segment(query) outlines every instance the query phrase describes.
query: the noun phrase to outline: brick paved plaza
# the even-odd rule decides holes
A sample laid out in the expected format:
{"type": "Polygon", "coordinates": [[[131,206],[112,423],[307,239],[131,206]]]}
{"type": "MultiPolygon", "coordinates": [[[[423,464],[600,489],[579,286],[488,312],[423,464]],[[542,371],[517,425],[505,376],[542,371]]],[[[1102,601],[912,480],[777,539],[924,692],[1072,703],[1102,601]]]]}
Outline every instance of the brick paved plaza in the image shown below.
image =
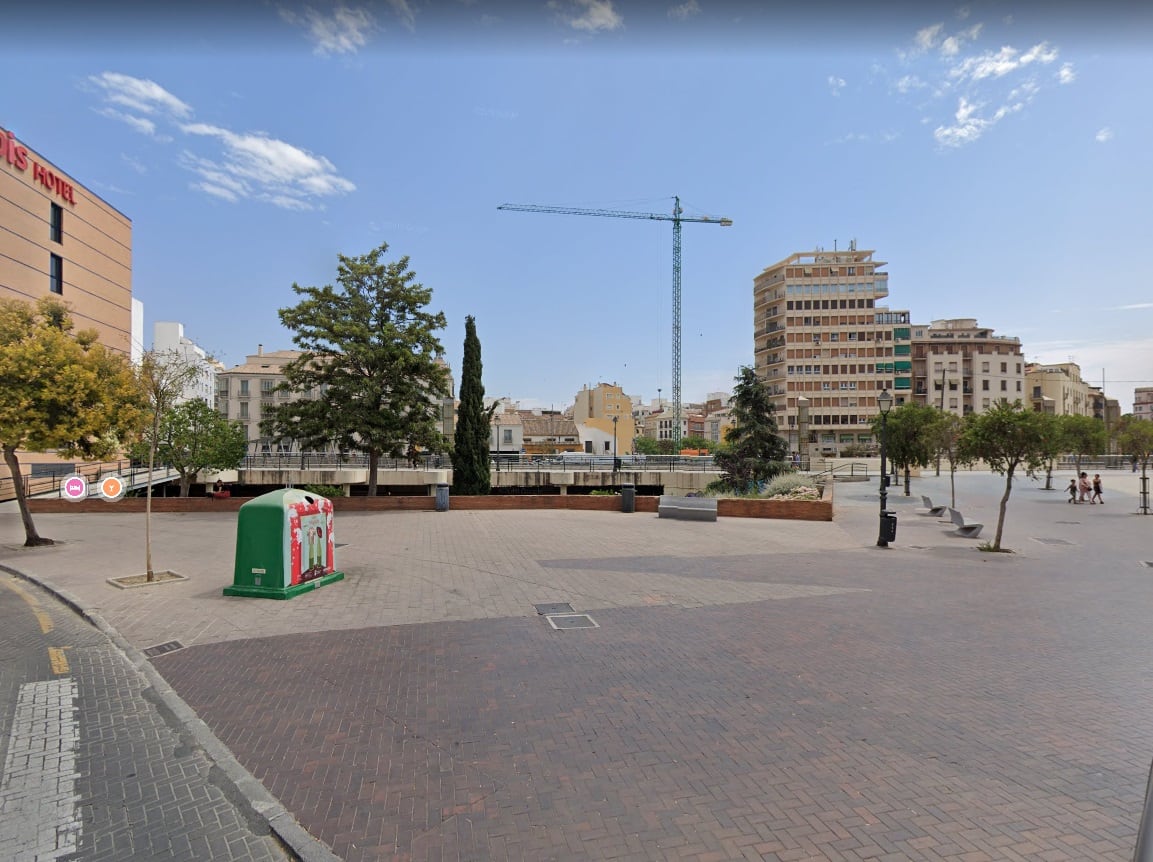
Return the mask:
{"type": "MultiPolygon", "coordinates": [[[[346,515],[336,523],[345,581],[287,602],[223,598],[219,589],[230,581],[234,516],[164,516],[153,521],[159,564],[191,576],[190,582],[143,591],[114,591],[102,578],[140,570],[121,557],[135,542],[140,520],[116,516],[41,516],[43,533],[76,541],[45,552],[10,552],[3,559],[94,606],[137,648],[177,639],[186,647],[153,659],[155,666],[246,767],[316,836],[348,860],[600,860],[1123,860],[1131,858],[1153,743],[1153,694],[1146,629],[1153,606],[1152,519],[1136,515],[1135,479],[1106,475],[1106,506],[1066,505],[1058,476],[1050,493],[1027,481],[1015,486],[1004,543],[1015,554],[985,555],[936,519],[915,514],[920,492],[947,503],[948,477],[915,479],[912,498],[889,496],[901,519],[895,547],[876,549],[876,487],[839,485],[834,524],[737,520],[692,524],[618,513],[470,512],[346,515]],[[563,602],[591,616],[599,627],[555,631],[533,605],[563,602]]],[[[958,477],[958,506],[992,538],[1002,479],[965,473],[958,477]]]]}

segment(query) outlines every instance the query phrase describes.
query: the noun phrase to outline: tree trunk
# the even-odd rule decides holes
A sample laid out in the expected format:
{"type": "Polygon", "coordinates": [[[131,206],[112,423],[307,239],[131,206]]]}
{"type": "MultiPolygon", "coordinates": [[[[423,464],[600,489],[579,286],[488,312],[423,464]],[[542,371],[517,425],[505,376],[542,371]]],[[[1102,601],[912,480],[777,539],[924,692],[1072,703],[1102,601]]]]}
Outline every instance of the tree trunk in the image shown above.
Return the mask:
{"type": "Polygon", "coordinates": [[[367,495],[371,497],[377,496],[377,469],[380,455],[379,451],[375,449],[371,449],[368,454],[368,470],[369,470],[367,495]]]}
{"type": "Polygon", "coordinates": [[[909,465],[906,465],[904,469],[904,496],[911,496],[910,478],[911,474],[909,465]]]}
{"type": "Polygon", "coordinates": [[[16,497],[26,537],[25,547],[41,546],[54,544],[53,540],[39,536],[32,519],[28,506],[26,492],[21,474],[15,446],[4,445],[3,449],[4,459],[12,477],[16,497]]]}
{"type": "Polygon", "coordinates": [[[1046,474],[1046,483],[1043,490],[1053,490],[1051,481],[1052,477],[1053,459],[1051,458],[1047,461],[1046,474]]]}
{"type": "Polygon", "coordinates": [[[149,461],[146,494],[146,580],[150,582],[154,581],[154,573],[152,563],[151,534],[151,506],[153,491],[153,476],[159,428],[159,410],[154,417],[151,440],[149,446],[149,461]]]}
{"type": "Polygon", "coordinates": [[[1013,476],[1013,467],[1010,467],[1006,475],[1006,483],[1005,490],[1000,502],[998,520],[996,532],[992,550],[997,551],[1001,551],[1001,543],[1005,518],[1007,510],[1007,504],[1010,496],[1013,476]]]}
{"type": "Polygon", "coordinates": [[[192,474],[180,473],[180,491],[179,496],[182,498],[187,498],[189,494],[190,485],[193,477],[192,474]]]}

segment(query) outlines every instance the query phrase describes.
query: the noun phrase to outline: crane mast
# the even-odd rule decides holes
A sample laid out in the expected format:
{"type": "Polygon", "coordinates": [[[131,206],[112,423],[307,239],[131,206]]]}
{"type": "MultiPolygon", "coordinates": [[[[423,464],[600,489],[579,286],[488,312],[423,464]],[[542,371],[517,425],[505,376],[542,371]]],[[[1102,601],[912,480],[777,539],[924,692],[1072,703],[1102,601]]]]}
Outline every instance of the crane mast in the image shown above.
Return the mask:
{"type": "Polygon", "coordinates": [[[680,450],[682,415],[682,294],[681,266],[682,250],[682,222],[716,224],[727,227],[732,225],[732,220],[725,217],[685,217],[682,212],[679,197],[674,197],[673,215],[616,210],[518,204],[501,204],[497,209],[513,211],[668,221],[673,222],[672,351],[673,441],[674,453],[680,450]]]}

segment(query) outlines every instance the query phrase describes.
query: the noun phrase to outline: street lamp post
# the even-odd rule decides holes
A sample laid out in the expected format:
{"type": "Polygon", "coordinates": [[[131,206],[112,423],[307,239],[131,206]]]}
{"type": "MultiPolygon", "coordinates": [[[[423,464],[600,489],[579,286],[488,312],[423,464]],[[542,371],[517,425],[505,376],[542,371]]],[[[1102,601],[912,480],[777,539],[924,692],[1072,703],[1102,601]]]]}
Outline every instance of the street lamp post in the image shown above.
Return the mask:
{"type": "Polygon", "coordinates": [[[501,472],[501,452],[500,429],[499,421],[495,423],[496,439],[496,462],[497,472],[501,472]]]}
{"type": "Polygon", "coordinates": [[[886,465],[887,427],[887,416],[892,406],[893,398],[887,390],[883,390],[877,397],[877,403],[882,421],[880,449],[880,514],[879,535],[877,543],[878,547],[889,547],[887,524],[887,518],[890,517],[887,511],[887,488],[889,480],[886,465]]]}
{"type": "Polygon", "coordinates": [[[613,469],[614,473],[618,470],[619,462],[617,455],[617,429],[619,417],[617,414],[612,417],[613,427],[613,469]]]}

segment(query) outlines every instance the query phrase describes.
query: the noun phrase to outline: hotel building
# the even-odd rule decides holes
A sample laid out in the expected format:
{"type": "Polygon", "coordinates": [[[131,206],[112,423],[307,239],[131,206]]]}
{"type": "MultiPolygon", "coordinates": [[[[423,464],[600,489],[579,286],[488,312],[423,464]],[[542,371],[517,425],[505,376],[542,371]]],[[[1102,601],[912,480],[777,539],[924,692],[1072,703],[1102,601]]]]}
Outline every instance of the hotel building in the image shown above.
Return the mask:
{"type": "Polygon", "coordinates": [[[890,309],[881,303],[888,295],[888,275],[872,250],[858,250],[852,243],[848,250],[799,252],[766,268],[753,282],[755,372],[768,383],[780,433],[788,438],[791,450],[832,456],[847,448],[874,447],[870,421],[877,413],[876,396],[885,388],[893,394],[895,406],[911,400],[913,383],[911,330],[908,311],[890,309]],[[807,408],[807,426],[802,429],[798,424],[798,407],[807,408]]]}
{"type": "Polygon", "coordinates": [[[56,296],[70,306],[77,329],[93,328],[98,332],[100,342],[111,349],[129,356],[132,327],[131,255],[132,225],[129,219],[6,129],[0,128],[0,267],[0,297],[14,297],[33,302],[43,297],[56,296]]]}

